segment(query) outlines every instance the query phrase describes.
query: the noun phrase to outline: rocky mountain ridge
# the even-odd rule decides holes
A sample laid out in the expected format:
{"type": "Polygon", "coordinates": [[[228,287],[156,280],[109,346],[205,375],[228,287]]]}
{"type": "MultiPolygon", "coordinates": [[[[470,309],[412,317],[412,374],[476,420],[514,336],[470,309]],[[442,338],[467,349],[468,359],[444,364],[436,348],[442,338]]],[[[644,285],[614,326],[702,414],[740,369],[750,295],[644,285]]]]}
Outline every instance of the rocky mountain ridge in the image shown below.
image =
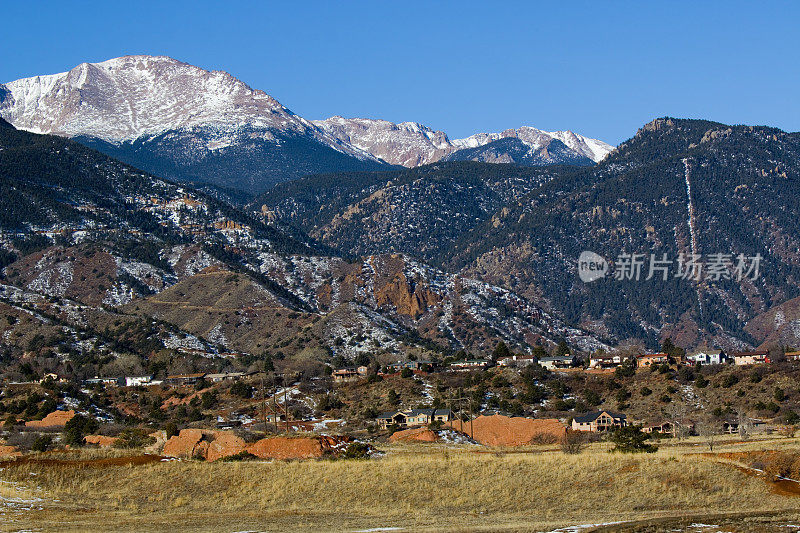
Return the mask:
{"type": "Polygon", "coordinates": [[[519,161],[527,166],[534,166],[554,164],[568,164],[577,159],[589,164],[600,162],[614,148],[606,143],[567,131],[548,132],[527,126],[495,133],[479,133],[463,139],[450,140],[446,133],[434,130],[416,122],[393,123],[388,121],[359,118],[350,119],[335,116],[324,120],[317,120],[313,123],[342,141],[353,145],[376,156],[385,161],[407,167],[415,167],[443,160],[482,160],[488,162],[518,163],[519,162],[500,149],[500,155],[491,160],[472,155],[471,149],[485,146],[503,139],[515,139],[531,153],[538,153],[541,157],[519,161]],[[546,149],[554,140],[563,143],[565,154],[547,154],[546,149]]]}

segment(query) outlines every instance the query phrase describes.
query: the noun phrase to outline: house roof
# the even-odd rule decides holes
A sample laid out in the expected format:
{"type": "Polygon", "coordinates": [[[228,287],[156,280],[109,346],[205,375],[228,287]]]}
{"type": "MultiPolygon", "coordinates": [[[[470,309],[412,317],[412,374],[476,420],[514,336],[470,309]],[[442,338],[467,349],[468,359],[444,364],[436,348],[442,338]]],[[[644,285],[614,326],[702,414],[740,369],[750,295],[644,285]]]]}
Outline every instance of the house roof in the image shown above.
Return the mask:
{"type": "Polygon", "coordinates": [[[191,374],[173,375],[167,376],[167,379],[191,379],[195,378],[198,379],[203,377],[207,375],[204,373],[194,373],[196,374],[191,374]]]}
{"type": "Polygon", "coordinates": [[[396,414],[401,414],[405,416],[416,416],[420,414],[424,414],[428,416],[437,416],[450,415],[451,411],[447,409],[413,409],[409,410],[400,410],[382,413],[376,418],[381,419],[388,419],[393,418],[396,414]]]}
{"type": "Polygon", "coordinates": [[[579,423],[591,423],[599,417],[604,413],[606,413],[616,419],[626,419],[626,415],[624,414],[608,410],[599,411],[593,412],[588,413],[574,417],[574,420],[579,423]]]}
{"type": "Polygon", "coordinates": [[[575,358],[574,357],[573,355],[565,355],[561,356],[554,356],[543,357],[539,360],[541,361],[571,361],[575,358]]]}

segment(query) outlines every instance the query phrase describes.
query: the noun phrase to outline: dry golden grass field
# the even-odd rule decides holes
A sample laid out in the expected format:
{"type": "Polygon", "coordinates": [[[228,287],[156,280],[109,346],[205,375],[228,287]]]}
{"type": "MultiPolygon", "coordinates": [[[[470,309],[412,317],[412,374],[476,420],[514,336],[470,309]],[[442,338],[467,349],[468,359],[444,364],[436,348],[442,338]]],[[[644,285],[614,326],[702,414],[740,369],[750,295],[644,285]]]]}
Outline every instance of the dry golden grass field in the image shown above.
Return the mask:
{"type": "Polygon", "coordinates": [[[719,442],[714,451],[728,454],[710,457],[701,441],[685,441],[676,445],[663,444],[657,453],[629,455],[609,453],[607,444],[597,444],[578,455],[565,455],[555,445],[504,450],[462,446],[411,444],[383,446],[384,457],[368,460],[329,460],[294,462],[256,462],[140,461],[128,465],[121,451],[80,451],[45,454],[0,465],[0,528],[5,531],[350,531],[401,528],[405,531],[548,531],[569,526],[631,521],[636,523],[607,525],[600,530],[661,531],[697,522],[732,523],[726,531],[765,531],[800,520],[800,495],[735,465],[730,453],[765,449],[800,452],[800,440],[777,438],[746,442],[719,442]]]}

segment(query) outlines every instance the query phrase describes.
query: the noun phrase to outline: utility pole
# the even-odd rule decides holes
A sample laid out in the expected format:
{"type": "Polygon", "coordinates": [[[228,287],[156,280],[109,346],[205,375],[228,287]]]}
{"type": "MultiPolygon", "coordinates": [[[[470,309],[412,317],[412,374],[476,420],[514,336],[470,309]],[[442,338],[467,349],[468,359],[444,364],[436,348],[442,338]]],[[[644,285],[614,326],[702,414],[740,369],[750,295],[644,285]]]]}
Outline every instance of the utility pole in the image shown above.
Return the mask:
{"type": "Polygon", "coordinates": [[[474,417],[474,409],[473,400],[471,396],[469,400],[470,418],[470,438],[474,441],[473,421],[474,417]]]}
{"type": "MultiPolygon", "coordinates": [[[[462,414],[463,410],[463,401],[469,399],[465,397],[461,396],[459,397],[455,397],[451,398],[451,401],[458,402],[458,416],[460,424],[460,432],[463,433],[464,431],[464,423],[462,414]]],[[[471,418],[470,421],[471,424],[471,418]]]]}
{"type": "Polygon", "coordinates": [[[267,401],[265,384],[266,366],[265,362],[265,367],[263,372],[261,375],[261,386],[262,406],[262,410],[264,429],[264,433],[266,437],[267,433],[267,401]]]}
{"type": "Polygon", "coordinates": [[[283,377],[284,401],[285,419],[286,429],[286,433],[288,436],[290,430],[289,429],[289,420],[288,399],[286,381],[286,377],[284,372],[283,377]]]}

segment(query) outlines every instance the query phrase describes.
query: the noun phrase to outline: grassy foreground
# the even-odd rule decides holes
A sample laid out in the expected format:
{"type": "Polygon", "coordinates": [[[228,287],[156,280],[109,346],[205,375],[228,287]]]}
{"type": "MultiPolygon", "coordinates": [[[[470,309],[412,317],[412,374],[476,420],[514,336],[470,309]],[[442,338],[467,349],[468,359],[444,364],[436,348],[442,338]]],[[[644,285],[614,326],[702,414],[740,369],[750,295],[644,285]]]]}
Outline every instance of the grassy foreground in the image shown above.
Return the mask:
{"type": "MultiPolygon", "coordinates": [[[[120,531],[220,531],[351,530],[398,527],[414,530],[546,530],[569,525],[717,513],[785,511],[800,509],[800,498],[772,491],[764,480],[695,453],[703,449],[688,444],[663,448],[652,455],[610,454],[599,446],[573,457],[551,449],[535,448],[507,453],[483,449],[414,445],[388,447],[386,457],[367,461],[340,461],[209,463],[172,461],[126,466],[94,465],[88,461],[51,464],[6,464],[0,474],[7,499],[20,490],[20,496],[43,500],[26,508],[3,511],[3,530],[36,529],[55,531],[113,530],[120,531]]],[[[724,446],[728,451],[770,446],[768,442],[724,446]]],[[[793,438],[774,441],[774,447],[798,448],[793,438]]]]}

